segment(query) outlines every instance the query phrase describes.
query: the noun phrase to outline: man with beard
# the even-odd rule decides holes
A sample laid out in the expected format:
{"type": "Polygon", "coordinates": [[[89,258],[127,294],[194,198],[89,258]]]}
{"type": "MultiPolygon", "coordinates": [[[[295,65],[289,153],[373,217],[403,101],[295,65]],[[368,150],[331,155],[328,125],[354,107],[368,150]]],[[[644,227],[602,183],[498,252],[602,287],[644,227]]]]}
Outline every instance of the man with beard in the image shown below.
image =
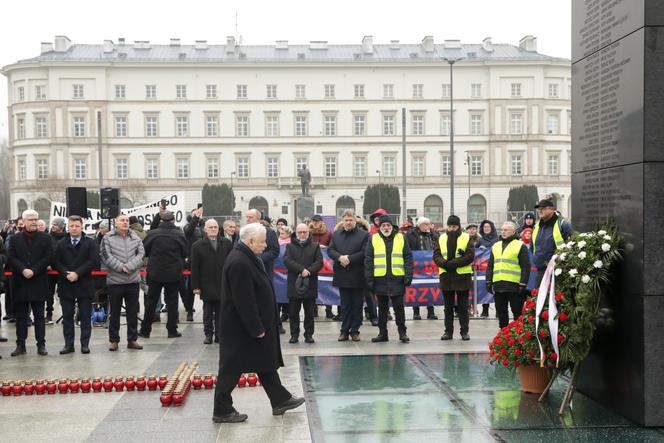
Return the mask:
{"type": "MultiPolygon", "coordinates": [[[[416,227],[408,232],[405,236],[408,245],[411,251],[416,251],[420,250],[433,251],[438,240],[438,236],[432,229],[432,224],[429,218],[425,217],[420,217],[417,221],[416,227]]],[[[435,315],[433,303],[427,306],[427,319],[432,320],[436,320],[439,318],[435,315]]],[[[418,305],[413,308],[413,320],[421,320],[420,309],[418,305]]]]}

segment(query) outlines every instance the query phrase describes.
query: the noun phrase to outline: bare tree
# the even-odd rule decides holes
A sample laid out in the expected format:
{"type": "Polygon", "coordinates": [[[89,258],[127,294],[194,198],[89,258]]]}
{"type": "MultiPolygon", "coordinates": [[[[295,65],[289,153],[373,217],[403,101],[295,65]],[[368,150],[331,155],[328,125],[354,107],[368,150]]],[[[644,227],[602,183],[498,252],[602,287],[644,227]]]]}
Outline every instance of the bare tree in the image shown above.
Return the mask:
{"type": "Polygon", "coordinates": [[[142,181],[138,180],[128,180],[125,186],[121,188],[123,196],[132,202],[133,206],[138,206],[146,203],[146,189],[145,185],[142,181]]]}

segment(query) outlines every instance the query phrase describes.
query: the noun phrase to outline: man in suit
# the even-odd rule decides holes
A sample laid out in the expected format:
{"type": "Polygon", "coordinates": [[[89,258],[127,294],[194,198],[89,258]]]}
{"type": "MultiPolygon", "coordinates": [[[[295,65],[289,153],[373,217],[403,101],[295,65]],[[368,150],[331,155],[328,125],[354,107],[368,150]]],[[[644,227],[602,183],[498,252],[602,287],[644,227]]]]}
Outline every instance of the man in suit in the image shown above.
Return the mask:
{"type": "Polygon", "coordinates": [[[266,393],[270,400],[273,415],[282,415],[288,410],[296,408],[304,403],[304,398],[295,397],[282,385],[277,371],[283,364],[279,338],[277,309],[271,275],[267,273],[260,256],[266,248],[266,228],[259,223],[251,223],[240,229],[240,240],[227,257],[222,276],[220,333],[221,345],[219,373],[215,394],[213,421],[217,423],[241,422],[247,420],[247,415],[239,413],[233,406],[231,394],[241,373],[256,372],[266,393]]]}
{"type": "Polygon", "coordinates": [[[74,353],[74,341],[75,337],[74,320],[75,305],[78,304],[81,334],[80,341],[82,354],[89,354],[89,342],[91,334],[91,304],[94,293],[94,286],[91,272],[96,266],[98,254],[98,250],[95,240],[88,238],[82,234],[83,226],[83,219],[79,216],[75,215],[68,218],[68,234],[57,243],[55,265],[58,275],[58,292],[63,314],[63,330],[65,345],[60,354],[74,353]]]}
{"type": "Polygon", "coordinates": [[[15,356],[26,354],[26,342],[28,330],[28,321],[30,310],[32,310],[38,354],[44,356],[48,354],[45,344],[45,321],[44,317],[45,303],[49,289],[47,269],[52,262],[54,250],[51,238],[46,234],[37,230],[38,214],[35,210],[29,209],[23,212],[24,230],[19,234],[14,235],[11,240],[8,252],[8,259],[13,272],[13,288],[14,308],[16,319],[16,348],[10,355],[15,356]]]}

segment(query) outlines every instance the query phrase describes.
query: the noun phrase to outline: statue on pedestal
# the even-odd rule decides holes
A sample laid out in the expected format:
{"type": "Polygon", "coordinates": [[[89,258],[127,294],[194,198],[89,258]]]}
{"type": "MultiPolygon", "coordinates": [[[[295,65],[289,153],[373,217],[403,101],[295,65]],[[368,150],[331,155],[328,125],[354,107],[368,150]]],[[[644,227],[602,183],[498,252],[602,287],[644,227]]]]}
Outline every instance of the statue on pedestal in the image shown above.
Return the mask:
{"type": "Polygon", "coordinates": [[[311,181],[311,176],[310,172],[304,164],[297,174],[301,179],[302,195],[304,197],[309,197],[309,185],[311,181]]]}

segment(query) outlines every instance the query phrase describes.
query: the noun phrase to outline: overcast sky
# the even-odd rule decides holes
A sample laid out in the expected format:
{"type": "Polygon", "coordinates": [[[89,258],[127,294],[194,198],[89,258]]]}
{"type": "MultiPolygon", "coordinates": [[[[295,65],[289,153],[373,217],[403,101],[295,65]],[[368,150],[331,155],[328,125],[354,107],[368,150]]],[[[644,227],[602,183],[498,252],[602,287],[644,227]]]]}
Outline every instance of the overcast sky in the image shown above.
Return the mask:
{"type": "MultiPolygon", "coordinates": [[[[227,35],[235,35],[237,14],[237,33],[245,44],[273,44],[276,39],[303,44],[313,40],[326,40],[331,44],[359,44],[364,35],[373,35],[375,44],[383,44],[395,39],[405,43],[418,43],[426,35],[433,35],[436,44],[448,39],[460,39],[462,43],[480,43],[484,37],[491,36],[494,43],[510,43],[516,45],[521,37],[530,34],[538,37],[538,51],[547,55],[570,58],[571,0],[326,0],[240,0],[233,2],[226,0],[114,0],[109,2],[73,0],[10,0],[0,2],[0,66],[39,55],[41,41],[53,41],[55,35],[66,35],[76,44],[101,44],[105,38],[117,42],[118,37],[125,37],[127,42],[148,40],[155,44],[167,44],[171,37],[180,38],[183,45],[206,39],[211,44],[223,44],[227,35]]],[[[0,138],[7,136],[7,84],[5,76],[0,75],[0,138]]]]}

